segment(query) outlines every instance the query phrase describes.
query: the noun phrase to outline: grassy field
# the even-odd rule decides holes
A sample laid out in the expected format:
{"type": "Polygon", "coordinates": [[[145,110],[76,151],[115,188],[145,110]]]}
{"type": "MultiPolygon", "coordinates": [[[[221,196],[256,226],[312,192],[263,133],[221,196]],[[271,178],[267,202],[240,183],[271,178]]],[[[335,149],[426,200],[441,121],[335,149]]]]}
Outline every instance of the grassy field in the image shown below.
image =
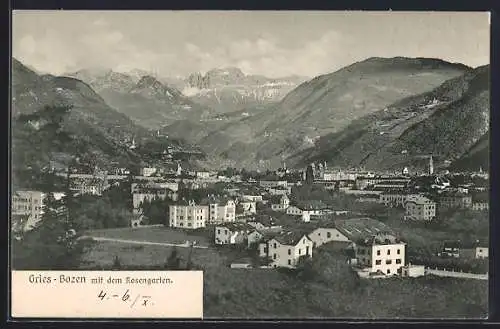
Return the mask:
{"type": "Polygon", "coordinates": [[[188,234],[184,231],[166,227],[156,226],[154,227],[125,228],[94,230],[85,232],[84,235],[95,237],[115,238],[117,239],[141,241],[170,243],[181,244],[188,240],[190,241],[195,240],[201,245],[208,246],[210,243],[207,236],[202,234],[201,232],[188,234]]]}
{"type": "MultiPolygon", "coordinates": [[[[119,258],[120,262],[124,268],[131,266],[135,268],[141,266],[149,268],[157,267],[158,269],[163,266],[174,247],[149,245],[130,245],[121,243],[107,242],[99,242],[94,245],[90,251],[85,254],[82,260],[81,269],[106,268],[111,267],[115,256],[119,258]]],[[[220,255],[216,250],[210,249],[192,249],[192,259],[193,263],[207,268],[213,267],[218,268],[225,266],[225,258],[220,255]]],[[[189,248],[176,248],[178,255],[181,257],[183,265],[188,258],[189,248]]]]}
{"type": "Polygon", "coordinates": [[[411,279],[399,279],[361,280],[351,272],[344,255],[327,248],[318,252],[313,259],[311,277],[306,279],[298,277],[297,273],[281,270],[233,270],[225,268],[205,271],[205,318],[325,318],[355,318],[364,319],[383,318],[387,319],[404,318],[484,318],[487,313],[487,282],[476,280],[465,280],[430,277],[411,279]]]}
{"type": "MultiPolygon", "coordinates": [[[[246,252],[225,248],[193,249],[192,260],[195,265],[204,269],[204,315],[206,319],[223,318],[252,319],[279,318],[285,319],[302,318],[350,318],[365,319],[382,318],[386,319],[405,318],[452,318],[456,319],[471,318],[483,318],[487,315],[488,281],[431,277],[409,279],[393,278],[395,279],[361,280],[350,269],[346,261],[346,257],[337,246],[326,244],[316,251],[305,276],[302,271],[267,269],[230,269],[229,264],[246,252]]],[[[148,269],[161,269],[173,247],[130,245],[112,242],[98,242],[84,257],[80,269],[97,269],[108,268],[112,265],[114,256],[118,256],[123,267],[130,267],[148,269]]],[[[176,248],[184,263],[188,256],[189,248],[176,248]]],[[[149,228],[143,232],[158,230],[149,228]]]]}

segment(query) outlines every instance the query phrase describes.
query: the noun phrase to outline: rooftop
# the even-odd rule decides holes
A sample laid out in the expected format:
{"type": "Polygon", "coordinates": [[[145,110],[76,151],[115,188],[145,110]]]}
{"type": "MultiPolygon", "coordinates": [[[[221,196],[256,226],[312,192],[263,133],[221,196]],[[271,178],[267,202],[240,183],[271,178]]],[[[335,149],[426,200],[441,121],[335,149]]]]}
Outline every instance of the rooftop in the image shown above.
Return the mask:
{"type": "Polygon", "coordinates": [[[218,228],[220,227],[224,227],[226,228],[233,232],[238,231],[252,231],[256,229],[250,225],[246,223],[236,222],[232,223],[227,223],[215,226],[218,228]]]}
{"type": "Polygon", "coordinates": [[[278,242],[284,245],[287,245],[294,246],[299,242],[302,237],[307,236],[307,232],[300,230],[294,230],[292,231],[287,231],[280,234],[274,237],[278,242]]]}
{"type": "Polygon", "coordinates": [[[395,235],[393,230],[385,224],[377,220],[370,218],[364,217],[366,218],[357,218],[337,220],[335,222],[336,227],[338,230],[352,241],[358,241],[366,239],[379,234],[386,234],[395,235]]]}
{"type": "Polygon", "coordinates": [[[378,245],[382,245],[397,244],[404,243],[403,241],[391,234],[383,233],[379,233],[371,236],[358,241],[358,244],[367,246],[378,245]]]}
{"type": "Polygon", "coordinates": [[[409,202],[414,203],[419,205],[430,204],[428,203],[433,203],[433,201],[426,197],[422,196],[413,196],[415,197],[411,197],[406,201],[409,202]]]}

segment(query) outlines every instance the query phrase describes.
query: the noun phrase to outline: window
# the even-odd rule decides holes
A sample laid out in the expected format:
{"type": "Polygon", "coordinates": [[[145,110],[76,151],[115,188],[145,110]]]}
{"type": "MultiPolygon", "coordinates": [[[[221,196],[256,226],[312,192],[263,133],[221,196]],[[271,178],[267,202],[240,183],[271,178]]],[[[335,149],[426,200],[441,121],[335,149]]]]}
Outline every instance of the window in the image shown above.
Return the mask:
{"type": "Polygon", "coordinates": [[[401,264],[401,259],[396,259],[396,264],[401,264]]]}
{"type": "Polygon", "coordinates": [[[288,249],[288,255],[291,255],[291,249],[288,249]]]}
{"type": "Polygon", "coordinates": [[[288,265],[291,265],[291,261],[292,260],[288,259],[288,265]]]}
{"type": "Polygon", "coordinates": [[[375,264],[377,265],[381,265],[381,260],[376,260],[375,264]]]}
{"type": "Polygon", "coordinates": [[[387,269],[387,274],[390,274],[390,269],[387,269]]]}
{"type": "Polygon", "coordinates": [[[322,233],[318,232],[318,236],[321,236],[321,234],[322,233]]]}
{"type": "Polygon", "coordinates": [[[274,242],[273,246],[276,250],[277,247],[277,244],[275,243],[274,242]]]}
{"type": "Polygon", "coordinates": [[[226,228],[225,232],[226,236],[228,234],[228,230],[226,228]]]}
{"type": "Polygon", "coordinates": [[[400,252],[400,249],[397,249],[397,253],[399,256],[400,252]]]}
{"type": "Polygon", "coordinates": [[[274,254],[273,255],[273,259],[276,259],[277,257],[276,253],[274,254]]]}
{"type": "Polygon", "coordinates": [[[217,232],[217,234],[220,234],[220,229],[218,229],[217,232]]]}
{"type": "Polygon", "coordinates": [[[329,232],[327,232],[327,238],[331,238],[331,233],[329,232]]]}
{"type": "Polygon", "coordinates": [[[381,252],[380,254],[380,250],[377,250],[377,255],[380,256],[381,252]]]}
{"type": "Polygon", "coordinates": [[[299,248],[298,250],[298,254],[301,255],[301,249],[299,248]]]}
{"type": "Polygon", "coordinates": [[[386,264],[388,265],[392,264],[392,260],[386,260],[386,264]]]}
{"type": "Polygon", "coordinates": [[[390,255],[390,250],[391,249],[387,250],[387,255],[390,255]]]}
{"type": "Polygon", "coordinates": [[[186,224],[189,226],[187,227],[191,227],[191,223],[186,224]]]}

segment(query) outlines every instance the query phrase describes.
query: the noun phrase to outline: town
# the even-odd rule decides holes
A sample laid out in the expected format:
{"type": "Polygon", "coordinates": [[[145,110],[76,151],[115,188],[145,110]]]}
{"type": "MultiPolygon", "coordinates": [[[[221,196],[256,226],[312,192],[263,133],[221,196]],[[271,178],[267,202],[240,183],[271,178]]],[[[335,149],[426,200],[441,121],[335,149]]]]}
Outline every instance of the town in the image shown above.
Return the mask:
{"type": "MultiPolygon", "coordinates": [[[[68,183],[68,190],[54,193],[18,189],[12,193],[12,229],[16,238],[22,243],[22,235],[42,224],[48,201],[59,203],[55,213],[68,217],[67,194],[74,200],[87,197],[100,198],[112,189],[125,191],[121,198],[130,200],[127,219],[119,223],[106,225],[97,230],[95,226],[70,227],[67,234],[100,242],[148,244],[148,229],[155,236],[154,243],[189,249],[204,248],[223,253],[227,250],[237,250],[237,256],[224,265],[233,269],[270,269],[278,268],[297,269],[316,257],[317,250],[333,245],[338,247],[331,251],[343,255],[345,261],[360,278],[416,277],[430,275],[479,279],[487,280],[488,236],[488,174],[481,169],[474,173],[451,173],[447,170],[435,171],[431,154],[426,172],[411,173],[406,167],[399,172],[372,172],[361,169],[330,168],[326,162],[311,164],[301,171],[288,169],[284,163],[282,168],[264,173],[239,171],[235,169],[216,171],[184,169],[180,161],[173,162],[167,167],[144,166],[136,173],[124,168],[118,168],[112,173],[96,169],[86,173],[53,169],[52,173],[68,183]],[[141,238],[129,238],[120,235],[125,228],[133,236],[135,231],[141,238]],[[481,221],[477,226],[470,226],[471,216],[481,221]],[[435,237],[436,228],[449,234],[435,237]],[[112,232],[107,238],[106,231],[112,232]]],[[[118,256],[110,255],[108,260],[117,262],[121,262],[118,256]]]]}

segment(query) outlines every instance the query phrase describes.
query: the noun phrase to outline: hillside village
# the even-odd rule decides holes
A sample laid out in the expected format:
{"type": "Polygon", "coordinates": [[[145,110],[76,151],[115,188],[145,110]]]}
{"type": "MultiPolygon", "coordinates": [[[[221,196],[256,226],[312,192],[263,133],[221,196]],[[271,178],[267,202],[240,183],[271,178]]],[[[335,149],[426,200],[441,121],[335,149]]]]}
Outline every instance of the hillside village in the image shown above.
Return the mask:
{"type": "Polygon", "coordinates": [[[375,14],[369,28],[363,28],[364,17],[351,25],[344,19],[316,16],[296,32],[298,17],[278,23],[292,13],[274,14],[252,26],[247,19],[217,19],[192,33],[201,16],[177,20],[188,11],[170,17],[150,16],[147,23],[134,26],[135,20],[116,13],[116,24],[83,16],[66,21],[78,27],[57,47],[42,44],[66,32],[53,16],[18,34],[23,41],[12,59],[10,230],[10,263],[13,270],[152,271],[203,271],[203,318],[232,319],[355,318],[359,319],[456,318],[487,317],[490,250],[490,149],[490,80],[489,53],[479,41],[479,35],[489,42],[490,21],[481,29],[468,26],[469,17],[455,27],[467,27],[447,37],[444,29],[430,29],[416,42],[407,36],[428,29],[424,18],[383,24],[375,14]],[[42,24],[54,26],[47,35],[36,38],[42,24]],[[93,41],[106,40],[105,47],[93,52],[93,41]],[[381,28],[367,45],[373,27],[381,28]],[[451,47],[435,47],[446,39],[451,47]],[[470,39],[456,40],[471,31],[470,39]],[[153,37],[161,29],[162,39],[153,37]],[[400,57],[412,53],[419,57],[400,57]]]}
{"type": "MultiPolygon", "coordinates": [[[[489,243],[487,235],[471,233],[467,241],[453,240],[453,229],[447,239],[443,239],[432,255],[419,253],[402,232],[416,226],[432,231],[432,225],[441,225],[450,219],[450,212],[456,216],[467,213],[483,216],[488,213],[488,174],[481,170],[476,173],[435,173],[431,156],[427,173],[413,175],[404,167],[400,173],[377,173],[356,169],[328,168],[326,163],[311,164],[302,171],[289,170],[284,166],[273,172],[251,174],[228,170],[219,172],[185,170],[179,162],[169,168],[143,167],[136,174],[122,168],[111,174],[97,170],[91,173],[75,173],[54,170],[53,174],[68,182],[69,192],[47,193],[39,191],[18,190],[13,192],[12,209],[16,232],[31,231],[43,222],[46,199],[65,200],[68,193],[74,198],[89,196],[100,198],[109,190],[121,187],[128,195],[122,196],[131,200],[128,220],[108,229],[127,226],[132,230],[146,230],[150,227],[162,226],[165,234],[163,242],[192,248],[200,244],[220,251],[237,249],[241,251],[238,258],[225,265],[231,268],[242,268],[250,270],[254,268],[297,268],[314,258],[318,248],[330,244],[342,246],[338,252],[345,256],[345,261],[361,278],[414,277],[430,274],[456,276],[455,272],[468,273],[472,277],[487,276],[484,259],[488,258],[489,243]],[[175,236],[182,232],[188,232],[187,239],[180,242],[175,236]],[[153,205],[160,205],[155,215],[151,210],[153,205]]],[[[73,230],[76,235],[92,237],[92,230],[80,232],[73,230]]],[[[65,209],[64,201],[58,210],[65,209]]]]}

